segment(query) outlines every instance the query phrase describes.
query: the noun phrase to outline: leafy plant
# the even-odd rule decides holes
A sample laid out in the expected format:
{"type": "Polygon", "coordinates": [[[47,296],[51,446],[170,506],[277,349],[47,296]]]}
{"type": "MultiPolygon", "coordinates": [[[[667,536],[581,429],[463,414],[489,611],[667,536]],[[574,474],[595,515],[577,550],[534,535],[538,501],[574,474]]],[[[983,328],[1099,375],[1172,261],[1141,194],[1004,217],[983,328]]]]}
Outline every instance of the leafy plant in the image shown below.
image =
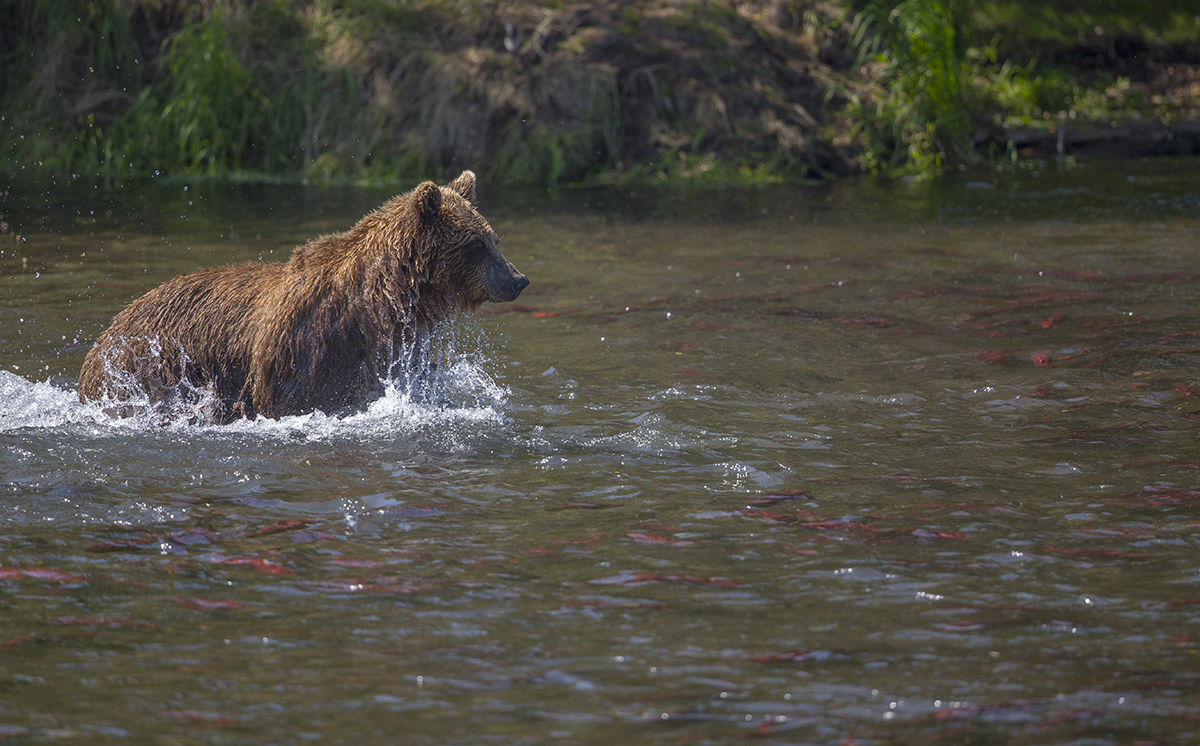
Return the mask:
{"type": "MultiPolygon", "coordinates": [[[[259,119],[269,110],[269,101],[232,51],[226,27],[219,11],[183,29],[169,40],[160,77],[156,84],[143,90],[124,122],[130,139],[145,136],[151,145],[146,155],[155,170],[213,175],[225,171],[239,171],[262,126],[259,119]]],[[[131,158],[136,155],[135,144],[130,142],[131,158]]],[[[150,170],[147,162],[141,170],[150,170]]]]}
{"type": "Polygon", "coordinates": [[[875,95],[871,101],[858,96],[851,97],[851,111],[857,120],[856,129],[864,144],[864,162],[869,171],[897,176],[940,172],[947,165],[968,163],[975,158],[970,144],[976,121],[968,105],[964,83],[971,73],[961,49],[959,19],[950,3],[939,0],[906,0],[896,3],[885,0],[872,0],[854,19],[852,45],[858,52],[858,65],[872,63],[875,95]]]}

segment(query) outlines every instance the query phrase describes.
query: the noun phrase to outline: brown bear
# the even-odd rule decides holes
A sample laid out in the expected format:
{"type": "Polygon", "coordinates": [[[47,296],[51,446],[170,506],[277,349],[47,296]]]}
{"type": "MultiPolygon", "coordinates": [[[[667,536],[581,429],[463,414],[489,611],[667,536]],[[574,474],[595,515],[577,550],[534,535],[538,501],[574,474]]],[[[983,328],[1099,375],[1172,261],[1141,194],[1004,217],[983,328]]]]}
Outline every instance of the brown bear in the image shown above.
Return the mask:
{"type": "MultiPolygon", "coordinates": [[[[320,237],[296,248],[289,262],[256,262],[209,269],[178,277],[138,298],[118,314],[87,355],[81,370],[78,390],[81,401],[125,402],[145,396],[157,408],[188,397],[206,400],[205,418],[221,423],[258,415],[275,418],[320,410],[330,414],[355,409],[381,394],[392,363],[454,310],[475,310],[484,302],[514,301],[529,282],[497,249],[497,235],[476,209],[474,173],[466,171],[443,188],[429,181],[384,203],[346,232],[320,237]]],[[[129,414],[133,409],[123,405],[108,409],[115,414],[129,414]]]]}

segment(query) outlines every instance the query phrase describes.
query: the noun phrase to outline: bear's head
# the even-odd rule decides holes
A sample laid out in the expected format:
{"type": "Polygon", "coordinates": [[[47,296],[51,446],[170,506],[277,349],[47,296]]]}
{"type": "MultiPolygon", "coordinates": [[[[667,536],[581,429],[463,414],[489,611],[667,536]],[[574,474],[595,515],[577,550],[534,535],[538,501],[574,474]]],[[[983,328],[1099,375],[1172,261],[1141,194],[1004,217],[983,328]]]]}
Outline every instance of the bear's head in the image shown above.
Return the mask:
{"type": "Polygon", "coordinates": [[[530,281],[497,250],[498,237],[478,211],[475,194],[476,180],[473,172],[466,171],[443,187],[428,181],[421,184],[411,193],[411,205],[419,226],[416,231],[418,248],[425,281],[434,287],[453,296],[453,304],[472,311],[486,301],[507,302],[515,300],[530,281]]]}

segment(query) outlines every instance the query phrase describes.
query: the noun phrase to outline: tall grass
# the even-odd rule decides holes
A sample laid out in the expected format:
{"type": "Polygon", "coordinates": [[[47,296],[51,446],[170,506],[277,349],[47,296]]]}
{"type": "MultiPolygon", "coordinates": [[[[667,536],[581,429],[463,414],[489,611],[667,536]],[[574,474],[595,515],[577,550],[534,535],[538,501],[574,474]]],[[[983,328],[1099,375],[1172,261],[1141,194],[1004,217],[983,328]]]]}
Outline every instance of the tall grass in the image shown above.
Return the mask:
{"type": "Polygon", "coordinates": [[[558,74],[533,86],[532,97],[558,110],[575,114],[563,123],[539,123],[531,126],[522,118],[513,118],[502,125],[490,175],[492,179],[501,183],[557,183],[561,181],[577,181],[613,166],[619,157],[621,142],[621,119],[616,85],[611,77],[577,67],[566,74],[558,74]]]}
{"type": "Polygon", "coordinates": [[[244,4],[217,2],[205,7],[179,3],[138,4],[108,0],[36,0],[0,9],[0,40],[13,44],[14,53],[0,60],[9,79],[0,90],[0,114],[10,136],[0,135],[0,172],[27,169],[122,178],[163,173],[205,175],[238,173],[378,181],[437,176],[468,165],[503,183],[547,183],[581,178],[614,165],[621,149],[620,111],[613,76],[571,64],[541,64],[534,75],[518,69],[503,52],[476,47],[473,28],[483,21],[481,6],[473,0],[415,0],[375,1],[277,0],[244,4]],[[95,95],[52,88],[79,73],[80,86],[101,91],[95,95]],[[64,116],[54,102],[70,99],[78,111],[64,116]],[[88,18],[76,20],[81,6],[88,18]]]}
{"type": "MultiPolygon", "coordinates": [[[[248,68],[241,56],[247,48],[220,5],[207,14],[191,8],[177,27],[153,28],[160,20],[149,6],[119,4],[104,0],[76,3],[53,0],[33,0],[23,21],[27,30],[17,54],[3,65],[12,77],[0,97],[5,110],[12,112],[13,135],[0,151],[0,169],[11,172],[32,166],[62,173],[87,173],[119,178],[160,173],[216,175],[250,169],[264,171],[295,170],[293,154],[300,134],[289,126],[289,87],[272,88],[265,65],[248,68]],[[138,38],[134,30],[140,23],[166,35],[162,42],[138,38]],[[68,100],[79,113],[65,116],[55,101],[68,100]],[[51,92],[44,80],[55,80],[61,90],[51,92]],[[87,20],[75,15],[81,8],[87,20]]],[[[246,37],[247,18],[236,27],[246,37]]],[[[281,3],[260,6],[279,10],[281,3]]]]}
{"type": "Polygon", "coordinates": [[[960,24],[961,14],[953,1],[940,0],[872,0],[855,18],[851,43],[859,55],[858,64],[873,63],[874,100],[855,95],[850,102],[856,121],[855,129],[864,146],[864,164],[868,170],[896,176],[935,173],[947,166],[973,162],[972,135],[977,126],[965,86],[971,72],[963,51],[960,24]]]}
{"type": "Polygon", "coordinates": [[[1175,3],[1146,3],[1094,0],[1058,5],[1031,0],[1003,0],[983,3],[966,0],[860,0],[854,19],[850,45],[864,78],[862,87],[848,94],[855,136],[863,149],[862,162],[867,170],[892,176],[930,176],[952,167],[965,167],[997,155],[995,135],[1011,126],[1054,125],[1063,117],[1086,120],[1126,115],[1132,106],[1129,79],[1104,70],[1083,72],[1037,59],[1042,45],[1060,49],[1112,42],[1117,35],[1193,45],[1200,28],[1200,0],[1179,0],[1175,3]]]}
{"type": "Polygon", "coordinates": [[[9,171],[47,167],[70,171],[79,165],[80,156],[97,148],[95,143],[88,144],[89,133],[111,121],[112,113],[128,106],[147,75],[128,17],[109,2],[74,2],[70,0],[35,0],[27,3],[7,3],[0,7],[0,61],[4,74],[0,76],[0,129],[6,136],[0,139],[0,168],[9,171]]]}
{"type": "MultiPolygon", "coordinates": [[[[123,144],[125,150],[116,157],[127,159],[131,170],[213,175],[242,169],[244,157],[249,160],[256,145],[260,145],[271,102],[236,57],[225,23],[219,11],[182,29],[169,39],[156,83],[143,89],[130,111],[115,124],[112,140],[123,144]]],[[[121,168],[110,156],[104,165],[110,169],[121,168]]]]}

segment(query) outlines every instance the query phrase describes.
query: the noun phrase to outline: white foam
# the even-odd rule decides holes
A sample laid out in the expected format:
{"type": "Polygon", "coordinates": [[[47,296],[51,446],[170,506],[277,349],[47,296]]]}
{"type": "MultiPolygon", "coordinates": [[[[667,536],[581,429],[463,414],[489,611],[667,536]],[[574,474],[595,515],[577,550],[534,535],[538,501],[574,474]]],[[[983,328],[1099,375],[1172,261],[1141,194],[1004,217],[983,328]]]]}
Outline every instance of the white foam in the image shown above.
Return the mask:
{"type": "Polygon", "coordinates": [[[501,425],[505,421],[504,406],[511,391],[497,383],[487,368],[489,360],[482,351],[483,339],[476,327],[459,323],[448,323],[440,328],[436,343],[423,342],[397,355],[381,396],[362,410],[338,417],[319,412],[273,419],[262,417],[238,420],[223,426],[208,424],[212,392],[189,389],[166,410],[161,406],[154,407],[143,394],[124,402],[81,403],[75,389],[48,381],[32,382],[12,372],[0,370],[0,434],[23,428],[52,429],[82,425],[96,435],[165,430],[239,433],[304,438],[417,436],[431,431],[501,425]],[[118,405],[127,410],[128,417],[113,417],[104,410],[118,405]]]}
{"type": "Polygon", "coordinates": [[[81,405],[74,389],[60,388],[49,381],[32,382],[10,371],[0,370],[0,432],[7,432],[24,428],[56,428],[71,424],[101,422],[112,420],[98,407],[81,405]]]}

